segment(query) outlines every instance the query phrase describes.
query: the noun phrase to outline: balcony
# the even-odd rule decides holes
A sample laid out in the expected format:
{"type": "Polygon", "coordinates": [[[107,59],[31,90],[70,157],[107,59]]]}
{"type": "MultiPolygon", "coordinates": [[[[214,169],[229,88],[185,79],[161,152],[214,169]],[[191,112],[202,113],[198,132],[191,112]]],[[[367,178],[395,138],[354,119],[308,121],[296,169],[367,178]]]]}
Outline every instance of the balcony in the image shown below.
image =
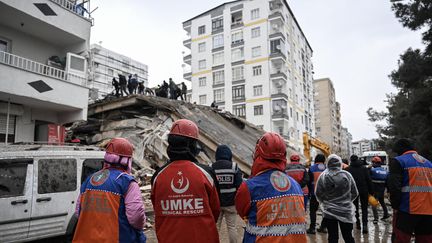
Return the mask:
{"type": "Polygon", "coordinates": [[[187,21],[183,23],[183,29],[189,33],[191,32],[191,21],[187,21]]]}
{"type": "Polygon", "coordinates": [[[86,9],[84,5],[74,3],[74,2],[67,0],[50,0],[50,1],[55,3],[67,10],[77,15],[86,19],[87,19],[93,23],[93,19],[88,9],[86,9]]]}
{"type": "Polygon", "coordinates": [[[183,78],[186,80],[191,81],[192,77],[192,72],[187,72],[183,74],[183,78]]]}
{"type": "Polygon", "coordinates": [[[289,119],[288,112],[285,110],[281,111],[273,111],[272,115],[272,119],[289,119]]]}
{"type": "Polygon", "coordinates": [[[288,79],[286,73],[283,71],[277,71],[279,72],[275,72],[270,74],[270,78],[274,80],[281,79],[285,81],[289,80],[288,79]]]}
{"type": "Polygon", "coordinates": [[[235,29],[241,27],[245,26],[244,25],[243,21],[239,20],[241,21],[236,21],[231,23],[231,29],[235,29]]]}
{"type": "Polygon", "coordinates": [[[191,47],[191,39],[186,39],[188,40],[184,40],[183,43],[183,44],[185,47],[190,49],[191,47]]]}
{"type": "Polygon", "coordinates": [[[184,63],[191,65],[191,61],[192,59],[191,54],[184,56],[183,59],[184,63]]]}

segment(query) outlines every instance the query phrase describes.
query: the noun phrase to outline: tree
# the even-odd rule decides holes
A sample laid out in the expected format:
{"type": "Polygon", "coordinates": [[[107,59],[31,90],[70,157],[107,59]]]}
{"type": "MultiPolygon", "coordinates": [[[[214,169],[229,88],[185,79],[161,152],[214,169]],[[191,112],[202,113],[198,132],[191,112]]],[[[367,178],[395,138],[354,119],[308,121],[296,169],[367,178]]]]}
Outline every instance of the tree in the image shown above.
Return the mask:
{"type": "Polygon", "coordinates": [[[395,94],[391,94],[387,95],[387,111],[376,111],[369,107],[367,112],[370,121],[376,123],[377,131],[387,148],[392,144],[395,138],[406,137],[410,138],[416,141],[418,151],[431,159],[432,153],[432,49],[432,0],[399,0],[392,3],[392,9],[403,26],[413,30],[426,29],[423,33],[423,41],[426,47],[424,51],[410,48],[405,51],[400,57],[398,64],[398,69],[393,71],[389,76],[391,82],[399,91],[395,94]]]}

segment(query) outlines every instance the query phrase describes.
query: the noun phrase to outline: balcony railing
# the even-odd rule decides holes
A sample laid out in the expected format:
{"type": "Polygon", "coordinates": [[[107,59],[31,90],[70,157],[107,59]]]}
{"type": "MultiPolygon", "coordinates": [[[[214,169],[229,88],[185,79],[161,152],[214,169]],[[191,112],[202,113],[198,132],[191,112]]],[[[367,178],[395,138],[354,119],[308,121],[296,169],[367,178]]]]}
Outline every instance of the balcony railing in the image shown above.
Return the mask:
{"type": "Polygon", "coordinates": [[[93,19],[92,19],[89,11],[87,10],[83,4],[77,4],[69,0],[51,0],[51,2],[53,2],[70,11],[81,17],[85,18],[90,21],[93,22],[93,19]]]}
{"type": "Polygon", "coordinates": [[[10,53],[4,52],[0,52],[0,63],[30,72],[49,77],[65,81],[84,86],[86,86],[87,82],[85,78],[69,73],[67,73],[63,70],[39,63],[32,60],[21,57],[10,53]]]}

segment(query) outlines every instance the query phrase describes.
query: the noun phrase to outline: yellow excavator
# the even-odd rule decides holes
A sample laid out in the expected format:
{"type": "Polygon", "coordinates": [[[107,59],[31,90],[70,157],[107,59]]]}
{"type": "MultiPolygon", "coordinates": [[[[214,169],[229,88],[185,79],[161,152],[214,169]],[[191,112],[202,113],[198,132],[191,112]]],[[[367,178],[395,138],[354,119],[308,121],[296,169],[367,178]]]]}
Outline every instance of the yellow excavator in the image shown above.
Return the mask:
{"type": "Polygon", "coordinates": [[[306,165],[308,168],[311,164],[311,157],[310,152],[312,147],[314,147],[318,149],[323,152],[323,153],[327,158],[331,153],[330,146],[324,142],[323,142],[318,139],[311,136],[306,132],[304,132],[303,135],[304,155],[306,158],[306,165]]]}

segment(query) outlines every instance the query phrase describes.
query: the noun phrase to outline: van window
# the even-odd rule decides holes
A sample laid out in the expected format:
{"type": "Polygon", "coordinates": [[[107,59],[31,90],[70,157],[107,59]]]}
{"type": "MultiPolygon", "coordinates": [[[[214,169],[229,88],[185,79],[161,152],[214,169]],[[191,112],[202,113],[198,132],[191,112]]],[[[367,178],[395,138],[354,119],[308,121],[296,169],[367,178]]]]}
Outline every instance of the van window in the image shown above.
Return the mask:
{"type": "Polygon", "coordinates": [[[16,196],[20,196],[24,195],[24,191],[27,172],[28,161],[22,160],[0,160],[0,198],[11,197],[16,196]]]}
{"type": "Polygon", "coordinates": [[[75,191],[77,188],[77,164],[75,159],[41,159],[38,163],[38,193],[40,194],[62,192],[71,191],[75,191]]]}
{"type": "Polygon", "coordinates": [[[98,171],[102,169],[103,165],[103,160],[101,159],[85,159],[83,163],[83,166],[81,178],[81,185],[87,178],[87,177],[98,171]]]}

